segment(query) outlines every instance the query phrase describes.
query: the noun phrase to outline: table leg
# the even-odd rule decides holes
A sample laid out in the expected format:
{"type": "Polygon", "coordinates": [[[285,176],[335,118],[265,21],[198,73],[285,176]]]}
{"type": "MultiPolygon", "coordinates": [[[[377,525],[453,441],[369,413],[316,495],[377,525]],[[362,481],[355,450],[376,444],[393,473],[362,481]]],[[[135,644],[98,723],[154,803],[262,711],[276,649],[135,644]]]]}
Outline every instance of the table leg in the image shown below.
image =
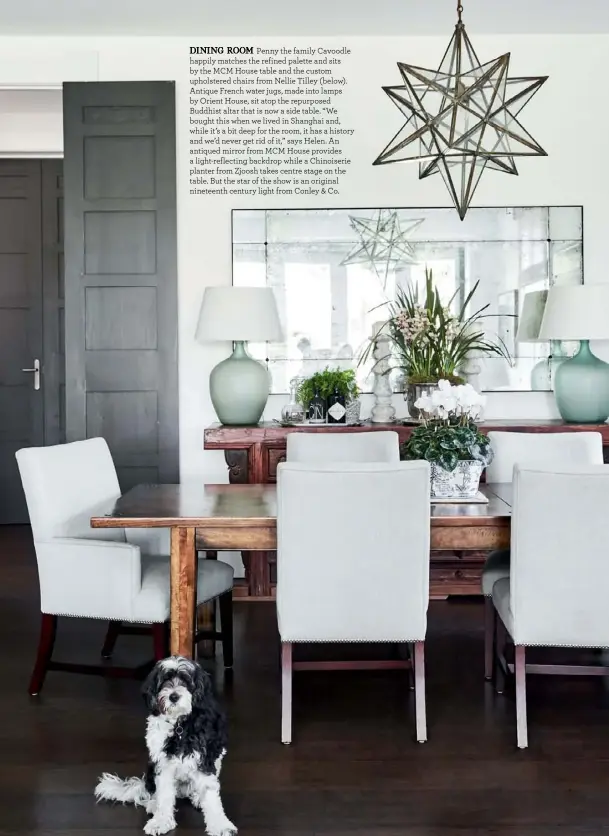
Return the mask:
{"type": "Polygon", "coordinates": [[[193,658],[197,587],[196,555],[195,546],[195,528],[172,527],[171,532],[171,564],[170,568],[171,590],[170,606],[171,628],[170,645],[172,655],[181,655],[189,658],[193,658]]]}
{"type": "Polygon", "coordinates": [[[268,552],[256,551],[244,553],[248,555],[247,566],[247,576],[249,595],[253,598],[267,598],[271,596],[270,577],[270,570],[268,556],[268,552]]]}

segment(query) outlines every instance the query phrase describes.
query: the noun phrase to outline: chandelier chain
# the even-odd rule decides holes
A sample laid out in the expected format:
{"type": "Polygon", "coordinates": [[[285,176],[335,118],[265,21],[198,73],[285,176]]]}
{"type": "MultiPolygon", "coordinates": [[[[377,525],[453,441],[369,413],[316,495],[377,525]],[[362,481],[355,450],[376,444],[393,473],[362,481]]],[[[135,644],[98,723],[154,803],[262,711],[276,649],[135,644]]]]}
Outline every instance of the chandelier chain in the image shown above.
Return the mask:
{"type": "Polygon", "coordinates": [[[461,2],[461,0],[458,0],[457,6],[458,22],[460,25],[462,22],[462,18],[463,6],[461,2]]]}

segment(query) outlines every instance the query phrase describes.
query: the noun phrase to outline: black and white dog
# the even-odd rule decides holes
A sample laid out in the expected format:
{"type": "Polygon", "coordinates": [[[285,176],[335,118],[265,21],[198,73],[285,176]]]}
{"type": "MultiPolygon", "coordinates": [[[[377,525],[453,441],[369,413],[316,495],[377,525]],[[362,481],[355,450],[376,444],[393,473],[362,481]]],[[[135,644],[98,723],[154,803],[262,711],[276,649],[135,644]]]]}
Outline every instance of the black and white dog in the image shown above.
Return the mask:
{"type": "Polygon", "coordinates": [[[144,828],[144,833],[154,836],[167,833],[176,827],[175,804],[177,797],[189,798],[195,807],[202,811],[208,836],[232,836],[238,831],[225,814],[221,800],[219,775],[227,744],[226,719],[215,699],[210,676],[195,661],[175,656],[158,662],[144,684],[143,693],[148,709],[146,740],[149,756],[149,763],[146,776],[123,779],[105,772],[95,790],[96,799],[136,804],[145,807],[151,817],[144,828]]]}

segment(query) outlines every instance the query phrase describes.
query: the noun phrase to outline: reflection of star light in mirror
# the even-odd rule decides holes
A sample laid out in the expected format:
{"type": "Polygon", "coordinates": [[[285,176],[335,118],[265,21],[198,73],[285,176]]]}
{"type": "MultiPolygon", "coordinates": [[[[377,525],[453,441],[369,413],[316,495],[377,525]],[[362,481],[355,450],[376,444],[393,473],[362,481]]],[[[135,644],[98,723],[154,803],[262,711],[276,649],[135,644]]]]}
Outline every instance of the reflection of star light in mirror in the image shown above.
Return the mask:
{"type": "Polygon", "coordinates": [[[357,265],[364,265],[375,271],[385,287],[389,269],[399,263],[408,264],[418,263],[413,244],[407,238],[423,223],[423,219],[406,220],[403,228],[396,210],[380,209],[373,218],[349,216],[350,225],[360,240],[341,262],[342,266],[357,265]],[[381,267],[382,275],[378,272],[381,267]]]}
{"type": "Polygon", "coordinates": [[[418,160],[420,179],[439,173],[442,177],[460,217],[463,221],[485,167],[517,176],[514,157],[547,156],[545,151],[518,121],[517,116],[545,82],[547,77],[508,77],[510,57],[508,53],[482,65],[479,61],[461,19],[462,7],[459,3],[456,28],[439,68],[435,71],[403,63],[397,63],[404,85],[382,88],[406,118],[406,122],[373,163],[375,165],[418,160]]]}

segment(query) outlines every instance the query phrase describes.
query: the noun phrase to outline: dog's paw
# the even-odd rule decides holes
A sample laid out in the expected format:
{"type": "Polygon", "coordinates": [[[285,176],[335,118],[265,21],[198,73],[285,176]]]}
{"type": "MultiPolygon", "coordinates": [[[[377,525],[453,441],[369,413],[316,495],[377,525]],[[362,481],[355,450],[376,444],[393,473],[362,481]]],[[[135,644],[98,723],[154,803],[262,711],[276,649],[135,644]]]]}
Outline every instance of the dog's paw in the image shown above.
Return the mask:
{"type": "Polygon", "coordinates": [[[208,824],[207,829],[209,836],[235,836],[238,832],[237,827],[229,820],[227,819],[216,827],[210,828],[208,824]]]}
{"type": "Polygon", "coordinates": [[[147,823],[144,828],[144,832],[149,836],[160,836],[176,828],[176,819],[172,816],[162,816],[154,815],[147,823]]]}
{"type": "Polygon", "coordinates": [[[156,813],[157,807],[156,799],[152,798],[147,802],[146,807],[146,813],[149,815],[153,815],[156,813]]]}

